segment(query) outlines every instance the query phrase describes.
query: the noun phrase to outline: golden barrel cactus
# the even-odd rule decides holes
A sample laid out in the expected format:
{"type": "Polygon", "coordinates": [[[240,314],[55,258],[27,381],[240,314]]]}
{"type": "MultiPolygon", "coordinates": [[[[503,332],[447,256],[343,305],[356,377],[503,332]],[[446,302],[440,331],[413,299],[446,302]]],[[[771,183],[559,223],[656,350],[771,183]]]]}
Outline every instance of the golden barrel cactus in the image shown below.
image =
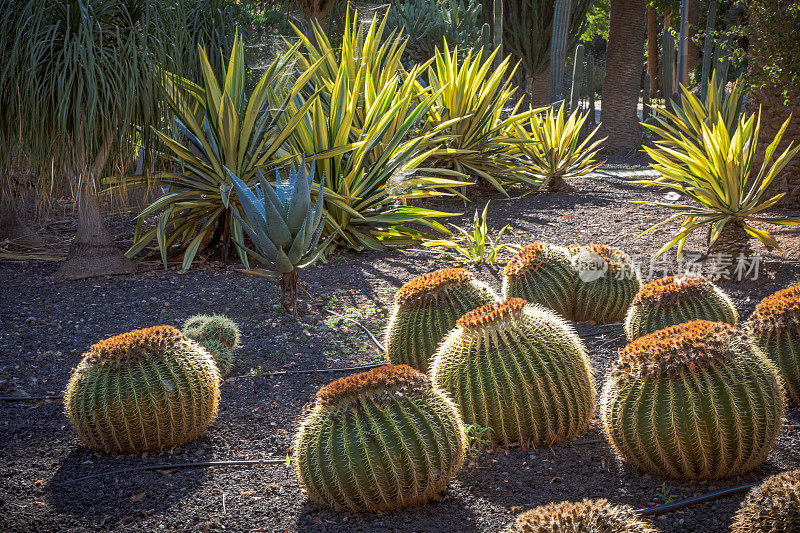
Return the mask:
{"type": "Polygon", "coordinates": [[[590,244],[586,246],[573,245],[568,248],[572,253],[572,264],[577,276],[573,316],[574,321],[589,321],[600,324],[620,322],[624,319],[630,305],[641,285],[641,278],[628,255],[618,248],[599,244],[590,244]]]}
{"type": "Polygon", "coordinates": [[[232,320],[221,314],[208,315],[199,314],[186,319],[181,331],[189,338],[198,342],[210,352],[218,366],[221,375],[224,379],[230,372],[233,362],[233,352],[240,344],[240,332],[238,327],[232,320]]]}
{"type": "Polygon", "coordinates": [[[530,510],[519,515],[509,530],[509,533],[656,533],[657,531],[649,522],[639,517],[631,506],[611,504],[606,499],[594,500],[585,499],[581,502],[570,502],[550,503],[530,510]]]}
{"type": "Polygon", "coordinates": [[[738,320],[738,314],[730,297],[714,284],[700,277],[681,276],[668,276],[643,285],[637,293],[625,318],[624,327],[628,341],[670,326],[698,319],[728,323],[735,326],[738,320]]]}
{"type": "Polygon", "coordinates": [[[602,423],[611,443],[623,460],[652,474],[687,480],[706,480],[738,475],[753,469],[762,463],[772,448],[780,430],[785,408],[784,394],[776,368],[748,338],[730,324],[696,320],[663,329],[639,338],[622,348],[603,390],[600,405],[602,423]]]}
{"type": "Polygon", "coordinates": [[[303,419],[294,441],[294,457],[299,479],[313,501],[340,511],[386,511],[406,507],[436,499],[461,467],[465,458],[466,439],[462,421],[452,401],[431,384],[427,376],[406,365],[388,365],[359,374],[336,380],[318,391],[314,405],[303,419]]]}
{"type": "Polygon", "coordinates": [[[385,341],[388,359],[393,364],[405,364],[424,372],[428,372],[430,359],[445,336],[455,325],[457,319],[467,312],[488,303],[497,301],[497,297],[487,285],[476,280],[472,274],[466,270],[458,268],[448,268],[425,274],[408,282],[396,293],[395,301],[386,332],[385,341]]]}
{"type": "Polygon", "coordinates": [[[199,437],[207,428],[216,416],[220,394],[220,374],[209,352],[171,326],[157,326],[118,335],[92,345],[72,374],[64,394],[65,412],[82,443],[94,449],[119,454],[154,451],[179,445],[199,437]]]}
{"type": "Polygon", "coordinates": [[[731,527],[731,533],[793,533],[800,532],[800,468],[772,476],[768,478],[760,485],[751,490],[741,505],[734,517],[731,527]]]}
{"type": "Polygon", "coordinates": [[[490,438],[494,443],[507,444],[519,442],[525,445],[550,445],[576,437],[587,430],[594,407],[595,391],[590,364],[583,344],[572,326],[552,311],[516,297],[505,302],[489,304],[466,314],[458,320],[456,328],[446,337],[433,360],[431,374],[433,381],[453,398],[460,410],[466,424],[479,424],[490,429],[490,438]]]}
{"type": "Polygon", "coordinates": [[[747,325],[748,330],[757,343],[777,366],[784,380],[789,400],[794,404],[800,404],[800,286],[794,286],[779,291],[763,299],[757,306],[747,325]]]}
{"type": "Polygon", "coordinates": [[[526,246],[510,259],[504,269],[503,294],[506,299],[517,297],[553,310],[565,318],[572,319],[573,307],[577,280],[577,276],[571,262],[571,253],[564,247],[540,242],[536,242],[526,246]]]}

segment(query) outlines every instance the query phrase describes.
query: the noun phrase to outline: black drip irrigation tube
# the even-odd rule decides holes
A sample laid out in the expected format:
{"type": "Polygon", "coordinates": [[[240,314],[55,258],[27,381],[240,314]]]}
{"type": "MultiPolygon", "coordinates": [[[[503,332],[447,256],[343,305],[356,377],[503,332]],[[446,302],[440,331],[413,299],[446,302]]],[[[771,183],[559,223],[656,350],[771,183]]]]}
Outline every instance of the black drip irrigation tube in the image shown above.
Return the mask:
{"type": "Polygon", "coordinates": [[[636,514],[646,517],[649,516],[656,516],[676,511],[688,507],[714,500],[731,496],[745,492],[759,484],[757,482],[744,485],[728,489],[689,499],[652,508],[636,510],[636,514]]]}
{"type": "Polygon", "coordinates": [[[108,476],[122,474],[147,471],[159,471],[184,468],[196,468],[226,466],[251,466],[268,465],[287,464],[287,459],[263,459],[261,460],[240,460],[192,462],[150,465],[101,472],[70,480],[65,481],[63,485],[70,485],[81,481],[108,476]]]}

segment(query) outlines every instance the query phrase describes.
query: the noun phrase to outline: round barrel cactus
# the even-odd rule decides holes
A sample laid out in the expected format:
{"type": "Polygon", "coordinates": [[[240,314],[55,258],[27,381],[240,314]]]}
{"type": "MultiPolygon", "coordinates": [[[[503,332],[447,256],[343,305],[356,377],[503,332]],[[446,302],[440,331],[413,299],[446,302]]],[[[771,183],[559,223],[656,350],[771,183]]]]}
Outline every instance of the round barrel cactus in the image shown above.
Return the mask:
{"type": "Polygon", "coordinates": [[[517,297],[551,309],[568,319],[572,319],[574,299],[577,280],[577,275],[571,264],[571,253],[564,247],[537,242],[526,246],[510,259],[504,269],[503,294],[506,299],[517,297]]]}
{"type": "Polygon", "coordinates": [[[365,511],[388,511],[436,499],[463,464],[466,444],[463,424],[454,404],[421,373],[406,365],[389,365],[337,380],[319,390],[314,405],[302,421],[294,442],[294,456],[299,478],[311,499],[334,510],[365,511]]]}
{"type": "Polygon", "coordinates": [[[187,319],[183,325],[182,332],[189,338],[198,342],[210,352],[218,366],[220,373],[223,378],[229,374],[233,363],[233,352],[240,344],[240,332],[238,327],[232,320],[221,314],[208,315],[198,314],[187,319]]]}
{"type": "Polygon", "coordinates": [[[393,364],[405,364],[424,372],[428,372],[430,359],[445,336],[455,325],[457,319],[467,312],[488,303],[497,301],[497,297],[487,285],[476,280],[470,272],[459,268],[449,268],[425,274],[414,279],[402,286],[395,296],[395,303],[387,328],[385,342],[388,360],[393,364]]]}
{"type": "Polygon", "coordinates": [[[114,336],[93,345],[73,372],[66,389],[64,398],[66,414],[81,441],[92,448],[110,453],[139,453],[177,446],[201,436],[216,416],[220,393],[220,374],[209,352],[171,326],[157,326],[114,336]]]}
{"type": "Polygon", "coordinates": [[[549,445],[576,437],[587,430],[594,407],[595,392],[590,364],[584,346],[571,325],[551,310],[515,297],[505,302],[489,304],[466,314],[457,321],[457,327],[445,338],[432,363],[431,375],[435,384],[450,394],[458,406],[466,424],[477,424],[490,429],[491,442],[505,444],[520,442],[524,445],[549,445]]]}
{"type": "Polygon", "coordinates": [[[623,251],[614,247],[597,244],[590,244],[586,246],[573,245],[568,248],[572,253],[572,264],[577,276],[577,281],[574,302],[573,320],[581,322],[588,321],[600,324],[622,322],[630,305],[641,285],[640,273],[633,267],[630,257],[623,251]]]}
{"type": "Polygon", "coordinates": [[[772,448],[780,430],[785,408],[784,396],[777,369],[748,338],[730,324],[696,320],[666,328],[639,338],[622,348],[603,390],[600,405],[601,419],[609,439],[622,459],[650,473],[686,480],[707,480],[739,475],[760,465],[772,448]]]}
{"type": "Polygon", "coordinates": [[[684,277],[670,276],[650,282],[642,286],[636,295],[626,316],[624,328],[629,341],[663,328],[697,319],[728,323],[735,326],[738,320],[738,314],[730,297],[714,284],[700,277],[684,277]]]}
{"type": "Polygon", "coordinates": [[[731,529],[732,533],[795,533],[800,531],[800,468],[772,476],[750,491],[737,512],[732,523],[731,529]]]}
{"type": "Polygon", "coordinates": [[[757,306],[747,325],[748,330],[757,343],[777,366],[784,380],[788,398],[795,404],[800,404],[800,286],[794,286],[779,291],[763,299],[757,306]]]}
{"type": "Polygon", "coordinates": [[[605,499],[593,500],[586,499],[581,502],[570,502],[550,503],[530,510],[519,515],[508,533],[657,533],[650,523],[638,516],[631,506],[611,504],[605,499]]]}

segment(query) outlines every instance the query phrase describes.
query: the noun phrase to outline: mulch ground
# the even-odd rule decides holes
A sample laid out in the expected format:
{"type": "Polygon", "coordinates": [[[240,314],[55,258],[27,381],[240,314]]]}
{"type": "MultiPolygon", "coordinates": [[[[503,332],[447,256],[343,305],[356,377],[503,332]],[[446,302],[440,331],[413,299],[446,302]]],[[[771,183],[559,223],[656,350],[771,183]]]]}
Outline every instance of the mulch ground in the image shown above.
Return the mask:
{"type": "MultiPolygon", "coordinates": [[[[51,263],[0,262],[0,395],[60,395],[71,371],[89,345],[101,338],[160,323],[178,325],[197,312],[224,312],[242,328],[243,346],[237,351],[233,376],[224,383],[220,413],[209,431],[196,441],[158,455],[114,457],[97,454],[79,445],[59,402],[0,403],[0,528],[4,531],[170,531],[499,531],[519,512],[550,501],[602,498],[646,508],[756,481],[783,470],[800,467],[800,431],[785,429],[765,464],[742,477],[706,483],[687,484],[645,475],[619,462],[596,425],[578,440],[549,448],[501,450],[477,454],[459,474],[440,501],[402,512],[355,515],[334,513],[309,502],[287,466],[240,467],[144,472],[73,482],[80,477],[108,470],[171,462],[285,457],[302,411],[320,386],[343,374],[305,374],[265,377],[268,371],[328,368],[379,362],[383,359],[364,332],[350,323],[323,312],[325,308],[348,314],[379,334],[386,322],[395,289],[413,277],[446,265],[431,252],[342,254],[301,274],[312,295],[299,319],[285,314],[274,305],[279,289],[269,281],[235,272],[209,259],[185,274],[148,267],[134,276],[55,282],[49,277],[57,267],[51,263]]],[[[492,193],[465,207],[459,201],[443,201],[429,205],[466,213],[453,221],[463,223],[491,197],[490,221],[497,228],[510,224],[510,242],[612,243],[633,254],[653,254],[674,227],[637,239],[640,232],[666,215],[665,210],[631,204],[630,200],[663,198],[663,192],[643,190],[628,177],[605,173],[577,181],[575,191],[555,194],[532,194],[510,201],[492,193]]],[[[720,282],[746,319],[759,299],[800,279],[800,236],[797,229],[780,228],[775,232],[787,255],[765,254],[764,269],[758,280],[741,283],[720,282]]],[[[653,518],[660,531],[724,531],[743,495],[712,502],[653,518]]],[[[600,388],[623,340],[621,331],[592,335],[585,339],[600,388]]],[[[474,271],[499,291],[501,269],[485,266],[474,271]]],[[[800,412],[795,408],[786,413],[790,424],[800,424],[800,412]]],[[[122,221],[111,226],[127,239],[129,225],[122,221]]],[[[577,325],[580,333],[598,332],[597,326],[577,325]]],[[[700,250],[700,235],[687,247],[700,250]]],[[[674,272],[674,260],[658,267],[674,272]]]]}

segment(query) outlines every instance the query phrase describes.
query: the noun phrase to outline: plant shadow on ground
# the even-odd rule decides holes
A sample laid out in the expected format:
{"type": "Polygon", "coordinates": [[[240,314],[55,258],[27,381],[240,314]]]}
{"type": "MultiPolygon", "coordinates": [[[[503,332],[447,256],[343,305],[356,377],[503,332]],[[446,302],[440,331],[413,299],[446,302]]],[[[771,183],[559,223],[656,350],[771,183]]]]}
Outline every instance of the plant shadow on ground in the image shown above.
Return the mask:
{"type": "Polygon", "coordinates": [[[144,517],[162,515],[178,506],[201,488],[208,475],[207,468],[198,468],[168,471],[147,471],[112,475],[79,481],[82,477],[102,472],[142,466],[147,463],[156,464],[184,461],[157,455],[143,460],[140,454],[117,458],[105,455],[98,457],[87,449],[80,447],[72,450],[60,463],[55,473],[49,480],[45,489],[47,501],[56,512],[79,517],[86,520],[85,525],[100,529],[135,523],[144,517]],[[167,487],[169,491],[165,496],[162,487],[167,487]]]}

